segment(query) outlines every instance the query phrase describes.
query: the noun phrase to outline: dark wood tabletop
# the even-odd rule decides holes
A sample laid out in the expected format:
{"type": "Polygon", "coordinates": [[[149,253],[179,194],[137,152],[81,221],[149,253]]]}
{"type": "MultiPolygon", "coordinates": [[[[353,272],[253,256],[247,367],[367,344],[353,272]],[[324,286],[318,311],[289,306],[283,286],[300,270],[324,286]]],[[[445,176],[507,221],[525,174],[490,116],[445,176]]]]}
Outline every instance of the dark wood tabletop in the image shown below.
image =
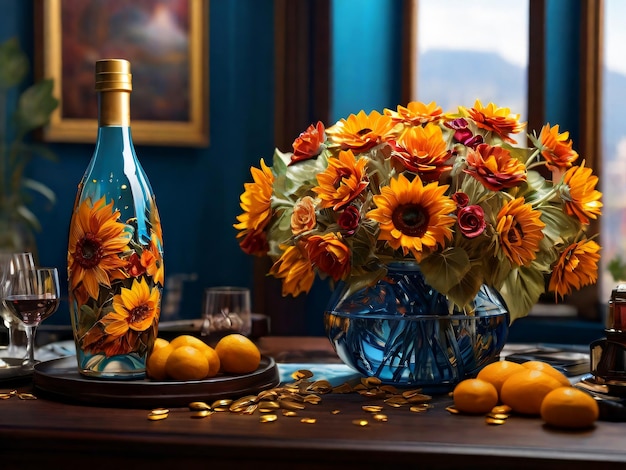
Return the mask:
{"type": "MultiPolygon", "coordinates": [[[[433,396],[431,408],[423,412],[412,412],[408,406],[392,407],[377,398],[370,398],[354,392],[322,394],[319,404],[308,404],[293,417],[284,416],[279,410],[276,421],[263,423],[258,411],[249,415],[230,412],[216,412],[205,418],[193,419],[188,407],[172,408],[166,420],[148,421],[148,409],[73,404],[42,397],[35,400],[23,400],[15,396],[0,401],[0,468],[4,470],[32,468],[170,468],[269,468],[274,469],[325,468],[390,468],[391,464],[426,469],[473,468],[577,469],[626,468],[626,423],[599,421],[593,429],[573,432],[547,428],[539,418],[512,416],[502,425],[487,425],[483,416],[467,416],[452,414],[446,410],[453,400],[446,394],[433,396]],[[376,421],[363,405],[381,405],[387,421],[376,421]],[[368,420],[368,425],[354,424],[360,420],[368,420]]],[[[269,337],[258,340],[262,352],[277,358],[276,362],[309,362],[313,373],[324,370],[325,363],[339,362],[325,338],[297,338],[269,337]]],[[[0,393],[15,389],[19,393],[32,392],[32,383],[25,381],[15,386],[0,383],[0,393]]]]}

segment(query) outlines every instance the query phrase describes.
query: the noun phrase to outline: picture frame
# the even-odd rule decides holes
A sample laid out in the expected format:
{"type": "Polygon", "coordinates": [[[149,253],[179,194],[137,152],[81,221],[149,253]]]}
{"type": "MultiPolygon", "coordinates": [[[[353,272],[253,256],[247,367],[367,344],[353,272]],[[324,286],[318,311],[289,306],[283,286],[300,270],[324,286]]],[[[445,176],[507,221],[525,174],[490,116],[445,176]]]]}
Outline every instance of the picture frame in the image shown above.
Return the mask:
{"type": "Polygon", "coordinates": [[[123,58],[130,61],[133,78],[133,91],[131,95],[131,123],[134,143],[161,146],[185,146],[204,147],[209,144],[208,55],[208,0],[109,0],[105,2],[94,0],[38,0],[35,13],[36,73],[40,78],[54,79],[54,94],[61,102],[42,132],[42,140],[49,142],[95,143],[97,133],[97,96],[94,89],[96,60],[106,58],[123,58]]]}

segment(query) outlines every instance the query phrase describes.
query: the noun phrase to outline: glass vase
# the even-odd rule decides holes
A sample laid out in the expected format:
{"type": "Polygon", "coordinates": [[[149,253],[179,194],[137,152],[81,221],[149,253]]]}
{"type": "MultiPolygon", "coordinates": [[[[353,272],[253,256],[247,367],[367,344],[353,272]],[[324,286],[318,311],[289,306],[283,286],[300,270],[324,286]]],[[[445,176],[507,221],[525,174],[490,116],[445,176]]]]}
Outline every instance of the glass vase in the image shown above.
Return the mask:
{"type": "Polygon", "coordinates": [[[462,312],[450,304],[446,297],[428,285],[416,263],[395,263],[388,265],[388,275],[373,286],[362,289],[351,295],[345,296],[346,286],[338,286],[331,298],[324,316],[326,333],[340,359],[350,367],[366,376],[379,378],[383,383],[398,386],[421,388],[428,393],[441,393],[452,390],[457,383],[476,374],[482,367],[498,359],[507,338],[509,326],[509,315],[503,300],[495,290],[483,285],[474,299],[462,312]]]}

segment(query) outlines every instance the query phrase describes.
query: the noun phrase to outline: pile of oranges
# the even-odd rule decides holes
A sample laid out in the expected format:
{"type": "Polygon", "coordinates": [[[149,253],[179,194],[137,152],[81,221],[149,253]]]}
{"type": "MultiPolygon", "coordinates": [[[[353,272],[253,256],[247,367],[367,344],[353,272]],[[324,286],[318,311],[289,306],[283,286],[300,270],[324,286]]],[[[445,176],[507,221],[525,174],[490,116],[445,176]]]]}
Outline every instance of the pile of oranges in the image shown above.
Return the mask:
{"type": "Polygon", "coordinates": [[[259,349],[249,338],[239,334],[230,334],[220,339],[214,348],[210,346],[200,339],[191,335],[180,335],[170,341],[160,338],[156,339],[152,351],[147,360],[146,371],[148,378],[159,381],[171,379],[181,381],[200,380],[216,376],[218,373],[241,374],[252,372],[259,367],[261,356],[259,349]]]}
{"type": "Polygon", "coordinates": [[[528,361],[521,364],[505,360],[501,360],[485,366],[475,378],[463,380],[454,388],[453,395],[455,407],[459,411],[472,414],[487,414],[500,403],[516,413],[531,416],[539,416],[549,425],[564,428],[584,428],[592,426],[599,416],[599,409],[595,400],[588,394],[572,386],[566,376],[549,364],[541,361],[528,361]]]}

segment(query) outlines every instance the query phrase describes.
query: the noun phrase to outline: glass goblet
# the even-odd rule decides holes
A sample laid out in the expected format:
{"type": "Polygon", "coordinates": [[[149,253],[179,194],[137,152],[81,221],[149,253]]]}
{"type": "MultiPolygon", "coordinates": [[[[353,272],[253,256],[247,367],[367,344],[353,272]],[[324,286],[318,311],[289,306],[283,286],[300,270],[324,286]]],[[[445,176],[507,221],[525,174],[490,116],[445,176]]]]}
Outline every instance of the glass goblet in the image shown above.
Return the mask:
{"type": "Polygon", "coordinates": [[[58,309],[60,292],[57,268],[43,268],[37,267],[33,269],[19,270],[11,275],[6,287],[5,303],[11,311],[25,326],[27,337],[27,356],[22,365],[24,369],[32,369],[37,362],[34,357],[36,329],[40,323],[51,315],[58,309]]]}
{"type": "Polygon", "coordinates": [[[0,252],[0,315],[6,328],[8,329],[8,342],[7,347],[3,356],[10,357],[19,357],[23,358],[25,355],[24,349],[26,342],[24,332],[25,328],[18,319],[13,316],[4,303],[5,292],[7,284],[11,275],[18,270],[25,269],[33,269],[35,264],[32,253],[28,252],[3,252],[0,252]]]}
{"type": "Polygon", "coordinates": [[[251,333],[251,297],[250,290],[244,287],[226,286],[219,286],[206,288],[204,293],[203,322],[201,335],[207,337],[207,342],[211,343],[215,343],[224,336],[234,333],[238,333],[246,336],[251,333]]]}

